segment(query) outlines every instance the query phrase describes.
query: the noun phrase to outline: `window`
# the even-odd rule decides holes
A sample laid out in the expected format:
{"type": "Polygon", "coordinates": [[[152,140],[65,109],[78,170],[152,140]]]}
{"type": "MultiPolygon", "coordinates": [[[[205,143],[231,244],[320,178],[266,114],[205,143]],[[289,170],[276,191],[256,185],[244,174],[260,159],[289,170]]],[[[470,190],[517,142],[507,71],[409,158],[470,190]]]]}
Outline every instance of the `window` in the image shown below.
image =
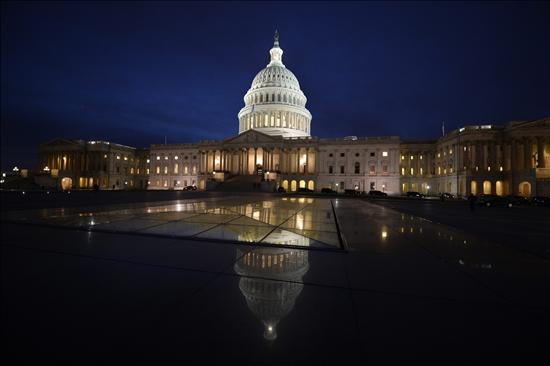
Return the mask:
{"type": "Polygon", "coordinates": [[[370,152],[370,157],[374,157],[375,156],[375,152],[370,152]]]}
{"type": "Polygon", "coordinates": [[[333,154],[331,153],[329,153],[329,157],[333,157],[333,154]]]}
{"type": "Polygon", "coordinates": [[[369,170],[369,174],[375,174],[375,165],[370,165],[369,170]]]}
{"type": "Polygon", "coordinates": [[[382,154],[383,157],[387,157],[388,156],[388,152],[387,151],[383,151],[382,154]]]}
{"type": "Polygon", "coordinates": [[[375,190],[375,182],[370,182],[370,190],[375,190]]]}
{"type": "Polygon", "coordinates": [[[344,174],[345,172],[345,166],[341,165],[343,166],[340,166],[340,174],[344,174]]]}
{"type": "Polygon", "coordinates": [[[177,155],[173,158],[176,160],[180,159],[179,158],[177,155]]]}
{"type": "Polygon", "coordinates": [[[388,167],[387,165],[383,165],[382,168],[383,173],[388,173],[388,167]]]}
{"type": "Polygon", "coordinates": [[[150,173],[150,169],[148,168],[146,168],[146,174],[149,175],[150,173]]]}
{"type": "Polygon", "coordinates": [[[329,167],[329,174],[333,174],[333,166],[329,166],[328,169],[329,167]]]}
{"type": "Polygon", "coordinates": [[[174,166],[174,174],[178,174],[179,168],[179,164],[176,163],[174,166]]]}
{"type": "Polygon", "coordinates": [[[345,155],[345,153],[340,153],[340,157],[344,157],[345,155]]]}
{"type": "Polygon", "coordinates": [[[410,168],[410,174],[413,175],[414,175],[414,168],[410,168]]]}
{"type": "Polygon", "coordinates": [[[358,156],[361,154],[357,153],[355,155],[356,157],[360,157],[358,156]]]}
{"type": "Polygon", "coordinates": [[[158,156],[157,155],[156,160],[160,160],[160,156],[158,156]]]}
{"type": "Polygon", "coordinates": [[[116,172],[119,173],[120,173],[120,166],[116,166],[116,172]]]}
{"type": "Polygon", "coordinates": [[[356,162],[354,166],[354,173],[356,174],[360,174],[360,163],[358,162],[356,162]]]}
{"type": "Polygon", "coordinates": [[[168,166],[165,166],[164,169],[164,174],[168,174],[168,166]]]}
{"type": "Polygon", "coordinates": [[[405,168],[401,168],[401,175],[404,176],[405,174],[405,168]]]}
{"type": "Polygon", "coordinates": [[[414,160],[414,156],[412,154],[410,157],[410,160],[414,160]]]}

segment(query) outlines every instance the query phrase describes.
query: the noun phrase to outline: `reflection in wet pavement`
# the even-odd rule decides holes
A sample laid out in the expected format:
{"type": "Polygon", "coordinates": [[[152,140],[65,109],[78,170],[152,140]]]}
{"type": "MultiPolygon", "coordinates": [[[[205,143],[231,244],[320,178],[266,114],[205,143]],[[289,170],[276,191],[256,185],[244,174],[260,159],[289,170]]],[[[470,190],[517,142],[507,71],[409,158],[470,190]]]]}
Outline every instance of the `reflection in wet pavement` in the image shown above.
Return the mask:
{"type": "Polygon", "coordinates": [[[138,205],[124,207],[116,206],[105,207],[101,210],[80,208],[48,209],[9,213],[2,218],[7,221],[85,229],[93,231],[115,232],[141,234],[150,234],[173,237],[196,238],[287,246],[313,247],[337,249],[341,248],[331,203],[329,199],[285,197],[272,199],[252,200],[245,202],[241,198],[233,197],[225,199],[207,199],[195,202],[179,201],[169,203],[150,203],[146,206],[138,205]]]}
{"type": "Polygon", "coordinates": [[[301,282],[309,267],[308,260],[308,251],[274,248],[263,248],[245,253],[237,249],[237,261],[234,266],[234,270],[240,277],[239,288],[245,298],[249,308],[264,325],[263,337],[271,342],[277,338],[277,324],[292,311],[294,305],[304,286],[301,282]],[[266,277],[271,279],[262,279],[266,277]]]}

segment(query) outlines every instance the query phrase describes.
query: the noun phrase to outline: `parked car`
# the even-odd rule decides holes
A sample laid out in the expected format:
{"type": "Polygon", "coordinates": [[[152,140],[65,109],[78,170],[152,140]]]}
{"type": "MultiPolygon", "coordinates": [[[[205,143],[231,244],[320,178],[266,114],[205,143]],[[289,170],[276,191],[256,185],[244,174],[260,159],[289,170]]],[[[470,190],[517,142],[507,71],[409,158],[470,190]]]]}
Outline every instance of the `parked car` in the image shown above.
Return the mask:
{"type": "Polygon", "coordinates": [[[313,192],[313,190],[306,188],[298,188],[297,191],[298,192],[306,193],[313,192]]]}
{"type": "Polygon", "coordinates": [[[186,191],[192,191],[197,190],[197,187],[193,185],[191,185],[183,187],[183,190],[186,191]]]}
{"type": "Polygon", "coordinates": [[[334,190],[329,188],[322,188],[321,191],[321,193],[328,194],[335,194],[338,193],[334,190]]]}
{"type": "Polygon", "coordinates": [[[508,195],[507,197],[506,195],[506,199],[515,206],[520,205],[527,205],[529,204],[529,200],[525,197],[521,196],[508,195]]]}
{"type": "Polygon", "coordinates": [[[454,196],[452,194],[448,193],[441,193],[440,197],[442,201],[443,200],[454,199],[454,196]]]}
{"type": "Polygon", "coordinates": [[[477,202],[479,205],[483,205],[487,207],[494,206],[506,206],[511,207],[514,205],[513,202],[509,201],[507,198],[496,195],[488,194],[482,194],[478,196],[477,202]]]}
{"type": "Polygon", "coordinates": [[[386,197],[388,196],[387,193],[377,190],[371,190],[368,192],[368,196],[375,197],[386,197]]]}
{"type": "Polygon", "coordinates": [[[550,206],[550,197],[542,196],[536,196],[532,197],[530,202],[532,205],[539,206],[550,206]]]}
{"type": "Polygon", "coordinates": [[[424,195],[418,192],[410,191],[406,193],[406,196],[410,198],[423,198],[424,196],[424,195]]]}
{"type": "Polygon", "coordinates": [[[284,187],[280,186],[279,188],[278,186],[277,192],[282,193],[286,193],[286,189],[284,187]]]}
{"type": "Polygon", "coordinates": [[[360,195],[360,191],[353,189],[345,189],[344,192],[346,195],[350,195],[354,196],[356,195],[360,195]]]}

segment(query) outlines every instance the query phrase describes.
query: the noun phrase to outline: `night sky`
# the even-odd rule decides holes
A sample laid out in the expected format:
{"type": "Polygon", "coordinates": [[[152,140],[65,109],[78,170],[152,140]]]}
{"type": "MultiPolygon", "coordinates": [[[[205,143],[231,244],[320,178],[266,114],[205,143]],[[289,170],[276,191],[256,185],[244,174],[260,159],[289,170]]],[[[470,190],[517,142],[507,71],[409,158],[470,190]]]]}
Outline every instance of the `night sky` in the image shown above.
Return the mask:
{"type": "Polygon", "coordinates": [[[34,168],[37,160],[37,144],[58,137],[104,140],[140,147],[163,142],[196,142],[203,139],[221,139],[238,133],[237,113],[243,105],[243,97],[257,72],[267,65],[275,28],[279,30],[284,63],[297,77],[308,99],[307,108],[312,112],[312,135],[323,137],[398,135],[405,139],[423,139],[439,137],[443,120],[448,130],[469,124],[503,123],[512,120],[528,120],[550,116],[550,6],[542,3],[177,3],[44,3],[3,3],[1,7],[1,159],[3,170],[16,165],[34,168]]]}

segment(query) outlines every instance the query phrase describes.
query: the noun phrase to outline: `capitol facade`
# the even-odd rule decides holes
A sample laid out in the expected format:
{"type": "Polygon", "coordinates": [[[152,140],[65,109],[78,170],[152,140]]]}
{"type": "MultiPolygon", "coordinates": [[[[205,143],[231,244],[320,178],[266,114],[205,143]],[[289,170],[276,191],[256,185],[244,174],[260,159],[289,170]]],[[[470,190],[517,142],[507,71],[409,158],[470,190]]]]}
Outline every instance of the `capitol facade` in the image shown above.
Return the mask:
{"type": "Polygon", "coordinates": [[[283,64],[283,52],[276,32],[273,47],[269,50],[270,60],[266,67],[257,73],[244,97],[244,106],[238,113],[238,135],[221,140],[171,144],[155,144],[144,150],[105,141],[71,140],[60,138],[39,145],[41,175],[39,184],[64,189],[130,189],[175,190],[190,186],[203,190],[250,190],[254,187],[266,191],[274,191],[280,187],[292,192],[302,188],[318,191],[326,187],[341,192],[347,190],[364,191],[379,190],[395,196],[413,190],[426,194],[452,193],[462,196],[470,194],[525,195],[550,195],[550,117],[532,121],[513,121],[502,125],[484,124],[467,125],[435,140],[419,141],[403,141],[398,136],[323,138],[311,136],[312,115],[306,107],[307,99],[296,76],[283,64]]]}

